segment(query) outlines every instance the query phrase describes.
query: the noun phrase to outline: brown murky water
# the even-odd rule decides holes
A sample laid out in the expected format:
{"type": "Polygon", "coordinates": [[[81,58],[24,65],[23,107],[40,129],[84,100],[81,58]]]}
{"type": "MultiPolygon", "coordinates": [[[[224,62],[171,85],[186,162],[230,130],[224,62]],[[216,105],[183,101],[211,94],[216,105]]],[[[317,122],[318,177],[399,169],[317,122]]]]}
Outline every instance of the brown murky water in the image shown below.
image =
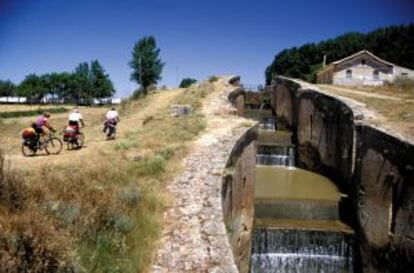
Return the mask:
{"type": "Polygon", "coordinates": [[[339,202],[341,197],[339,190],[332,181],[325,177],[315,173],[294,167],[270,166],[256,166],[255,199],[278,199],[301,200],[309,200],[330,201],[339,202]]]}

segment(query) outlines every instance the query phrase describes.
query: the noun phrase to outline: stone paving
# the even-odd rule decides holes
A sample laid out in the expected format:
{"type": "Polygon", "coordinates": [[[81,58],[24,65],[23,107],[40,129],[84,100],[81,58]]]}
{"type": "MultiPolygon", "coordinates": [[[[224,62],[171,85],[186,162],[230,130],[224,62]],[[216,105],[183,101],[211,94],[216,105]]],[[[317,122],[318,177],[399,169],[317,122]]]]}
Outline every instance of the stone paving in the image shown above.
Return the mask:
{"type": "Polygon", "coordinates": [[[224,84],[223,90],[212,92],[206,99],[202,109],[207,121],[207,127],[194,142],[192,152],[184,159],[184,171],[167,187],[173,202],[164,215],[164,230],[154,257],[153,265],[150,271],[156,273],[204,272],[209,273],[234,273],[238,272],[232,255],[223,220],[221,204],[221,187],[222,179],[221,175],[229,155],[233,147],[242,134],[250,127],[246,125],[246,120],[235,115],[235,110],[228,101],[227,96],[235,88],[224,84]]]}

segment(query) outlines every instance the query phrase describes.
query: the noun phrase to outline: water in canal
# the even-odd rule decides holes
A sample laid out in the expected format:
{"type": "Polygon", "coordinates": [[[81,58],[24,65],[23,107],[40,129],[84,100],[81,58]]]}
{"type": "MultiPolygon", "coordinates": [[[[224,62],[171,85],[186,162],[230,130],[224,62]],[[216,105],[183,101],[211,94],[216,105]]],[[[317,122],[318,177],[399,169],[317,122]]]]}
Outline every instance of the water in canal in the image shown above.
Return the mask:
{"type": "Polygon", "coordinates": [[[252,239],[251,273],[354,273],[353,262],[353,230],[339,220],[338,205],[341,199],[341,194],[335,184],[329,179],[318,174],[295,167],[295,151],[293,146],[280,141],[278,137],[269,132],[259,130],[259,143],[258,147],[255,186],[255,221],[252,239]]]}

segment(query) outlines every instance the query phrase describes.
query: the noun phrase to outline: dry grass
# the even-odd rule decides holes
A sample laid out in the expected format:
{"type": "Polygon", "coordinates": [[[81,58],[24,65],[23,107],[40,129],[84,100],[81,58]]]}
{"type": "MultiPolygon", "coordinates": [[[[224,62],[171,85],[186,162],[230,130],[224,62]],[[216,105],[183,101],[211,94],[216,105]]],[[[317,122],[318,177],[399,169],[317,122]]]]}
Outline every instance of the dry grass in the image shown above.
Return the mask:
{"type": "Polygon", "coordinates": [[[414,101],[410,90],[395,89],[397,87],[387,86],[373,88],[375,87],[358,88],[359,91],[371,92],[378,94],[392,96],[400,99],[398,100],[394,100],[383,98],[368,97],[361,94],[350,93],[334,89],[328,89],[324,88],[324,90],[340,96],[350,98],[365,104],[367,108],[379,114],[377,118],[369,121],[378,126],[385,127],[399,133],[409,139],[414,139],[414,101]]]}
{"type": "MultiPolygon", "coordinates": [[[[42,109],[59,108],[63,106],[62,105],[36,105],[18,104],[0,104],[0,113],[3,112],[8,112],[27,111],[31,111],[35,110],[42,109]]],[[[66,105],[63,107],[71,109],[71,106],[66,106],[66,105]]]]}
{"type": "Polygon", "coordinates": [[[404,99],[414,99],[414,86],[407,85],[401,84],[386,84],[382,86],[375,86],[355,87],[351,88],[353,89],[364,92],[379,94],[404,99]]]}
{"type": "MultiPolygon", "coordinates": [[[[94,108],[86,108],[81,110],[89,126],[84,130],[89,144],[87,148],[73,152],[65,151],[57,156],[41,156],[33,158],[22,158],[19,154],[20,145],[16,132],[30,119],[11,119],[0,125],[4,133],[0,137],[1,146],[5,149],[10,161],[7,165],[19,170],[21,183],[2,183],[7,190],[0,190],[8,207],[0,206],[0,224],[8,238],[12,238],[15,234],[24,233],[31,225],[36,231],[30,232],[29,240],[36,241],[39,245],[39,251],[52,258],[49,263],[54,265],[51,269],[30,272],[60,272],[64,268],[82,272],[145,272],[149,264],[155,242],[161,230],[161,215],[168,199],[164,191],[165,185],[180,169],[180,159],[186,155],[189,143],[205,126],[204,117],[197,112],[186,117],[176,118],[169,115],[168,105],[186,102],[198,108],[207,91],[201,88],[183,92],[173,91],[151,95],[139,101],[130,101],[121,106],[121,121],[119,125],[118,138],[113,142],[106,142],[101,139],[100,126],[102,115],[106,109],[94,108]],[[63,245],[61,252],[56,250],[55,245],[63,245]],[[13,189],[12,185],[19,185],[13,189]],[[62,265],[59,269],[56,264],[62,265]],[[53,232],[45,234],[48,230],[53,232]]],[[[0,251],[10,253],[3,261],[15,265],[24,262],[15,258],[7,245],[8,239],[0,238],[0,251]]],[[[61,126],[66,123],[66,115],[53,115],[52,122],[61,126]]],[[[42,255],[36,251],[32,254],[36,260],[42,255]]],[[[36,269],[31,263],[27,268],[36,269]]],[[[46,264],[42,259],[39,264],[46,264]]],[[[13,173],[10,169],[5,173],[13,173]]]]}

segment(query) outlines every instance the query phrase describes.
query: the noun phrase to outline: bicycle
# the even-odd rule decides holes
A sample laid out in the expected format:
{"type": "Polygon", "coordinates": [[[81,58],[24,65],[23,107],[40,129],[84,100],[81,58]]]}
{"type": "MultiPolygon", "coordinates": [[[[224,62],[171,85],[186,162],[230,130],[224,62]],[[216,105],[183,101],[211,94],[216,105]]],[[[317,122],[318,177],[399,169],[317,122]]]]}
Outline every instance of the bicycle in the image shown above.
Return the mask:
{"type": "Polygon", "coordinates": [[[22,147],[22,154],[27,157],[30,157],[36,155],[36,153],[40,150],[44,149],[48,155],[51,154],[59,154],[61,151],[63,146],[62,142],[59,138],[54,136],[52,132],[48,132],[47,136],[41,137],[37,136],[32,138],[26,139],[23,140],[22,147]]]}
{"type": "Polygon", "coordinates": [[[104,124],[104,128],[103,130],[105,134],[105,139],[108,140],[114,140],[116,136],[116,124],[109,122],[105,122],[104,124]]]}
{"type": "Polygon", "coordinates": [[[77,128],[69,128],[65,129],[63,133],[64,137],[63,136],[63,141],[67,143],[67,148],[68,150],[79,149],[83,147],[84,143],[85,137],[83,133],[79,131],[79,127],[75,127],[77,128]]]}
{"type": "Polygon", "coordinates": [[[68,150],[79,149],[83,147],[84,141],[85,138],[83,133],[81,132],[77,132],[75,136],[71,137],[68,138],[66,142],[67,142],[67,148],[68,150]]]}

